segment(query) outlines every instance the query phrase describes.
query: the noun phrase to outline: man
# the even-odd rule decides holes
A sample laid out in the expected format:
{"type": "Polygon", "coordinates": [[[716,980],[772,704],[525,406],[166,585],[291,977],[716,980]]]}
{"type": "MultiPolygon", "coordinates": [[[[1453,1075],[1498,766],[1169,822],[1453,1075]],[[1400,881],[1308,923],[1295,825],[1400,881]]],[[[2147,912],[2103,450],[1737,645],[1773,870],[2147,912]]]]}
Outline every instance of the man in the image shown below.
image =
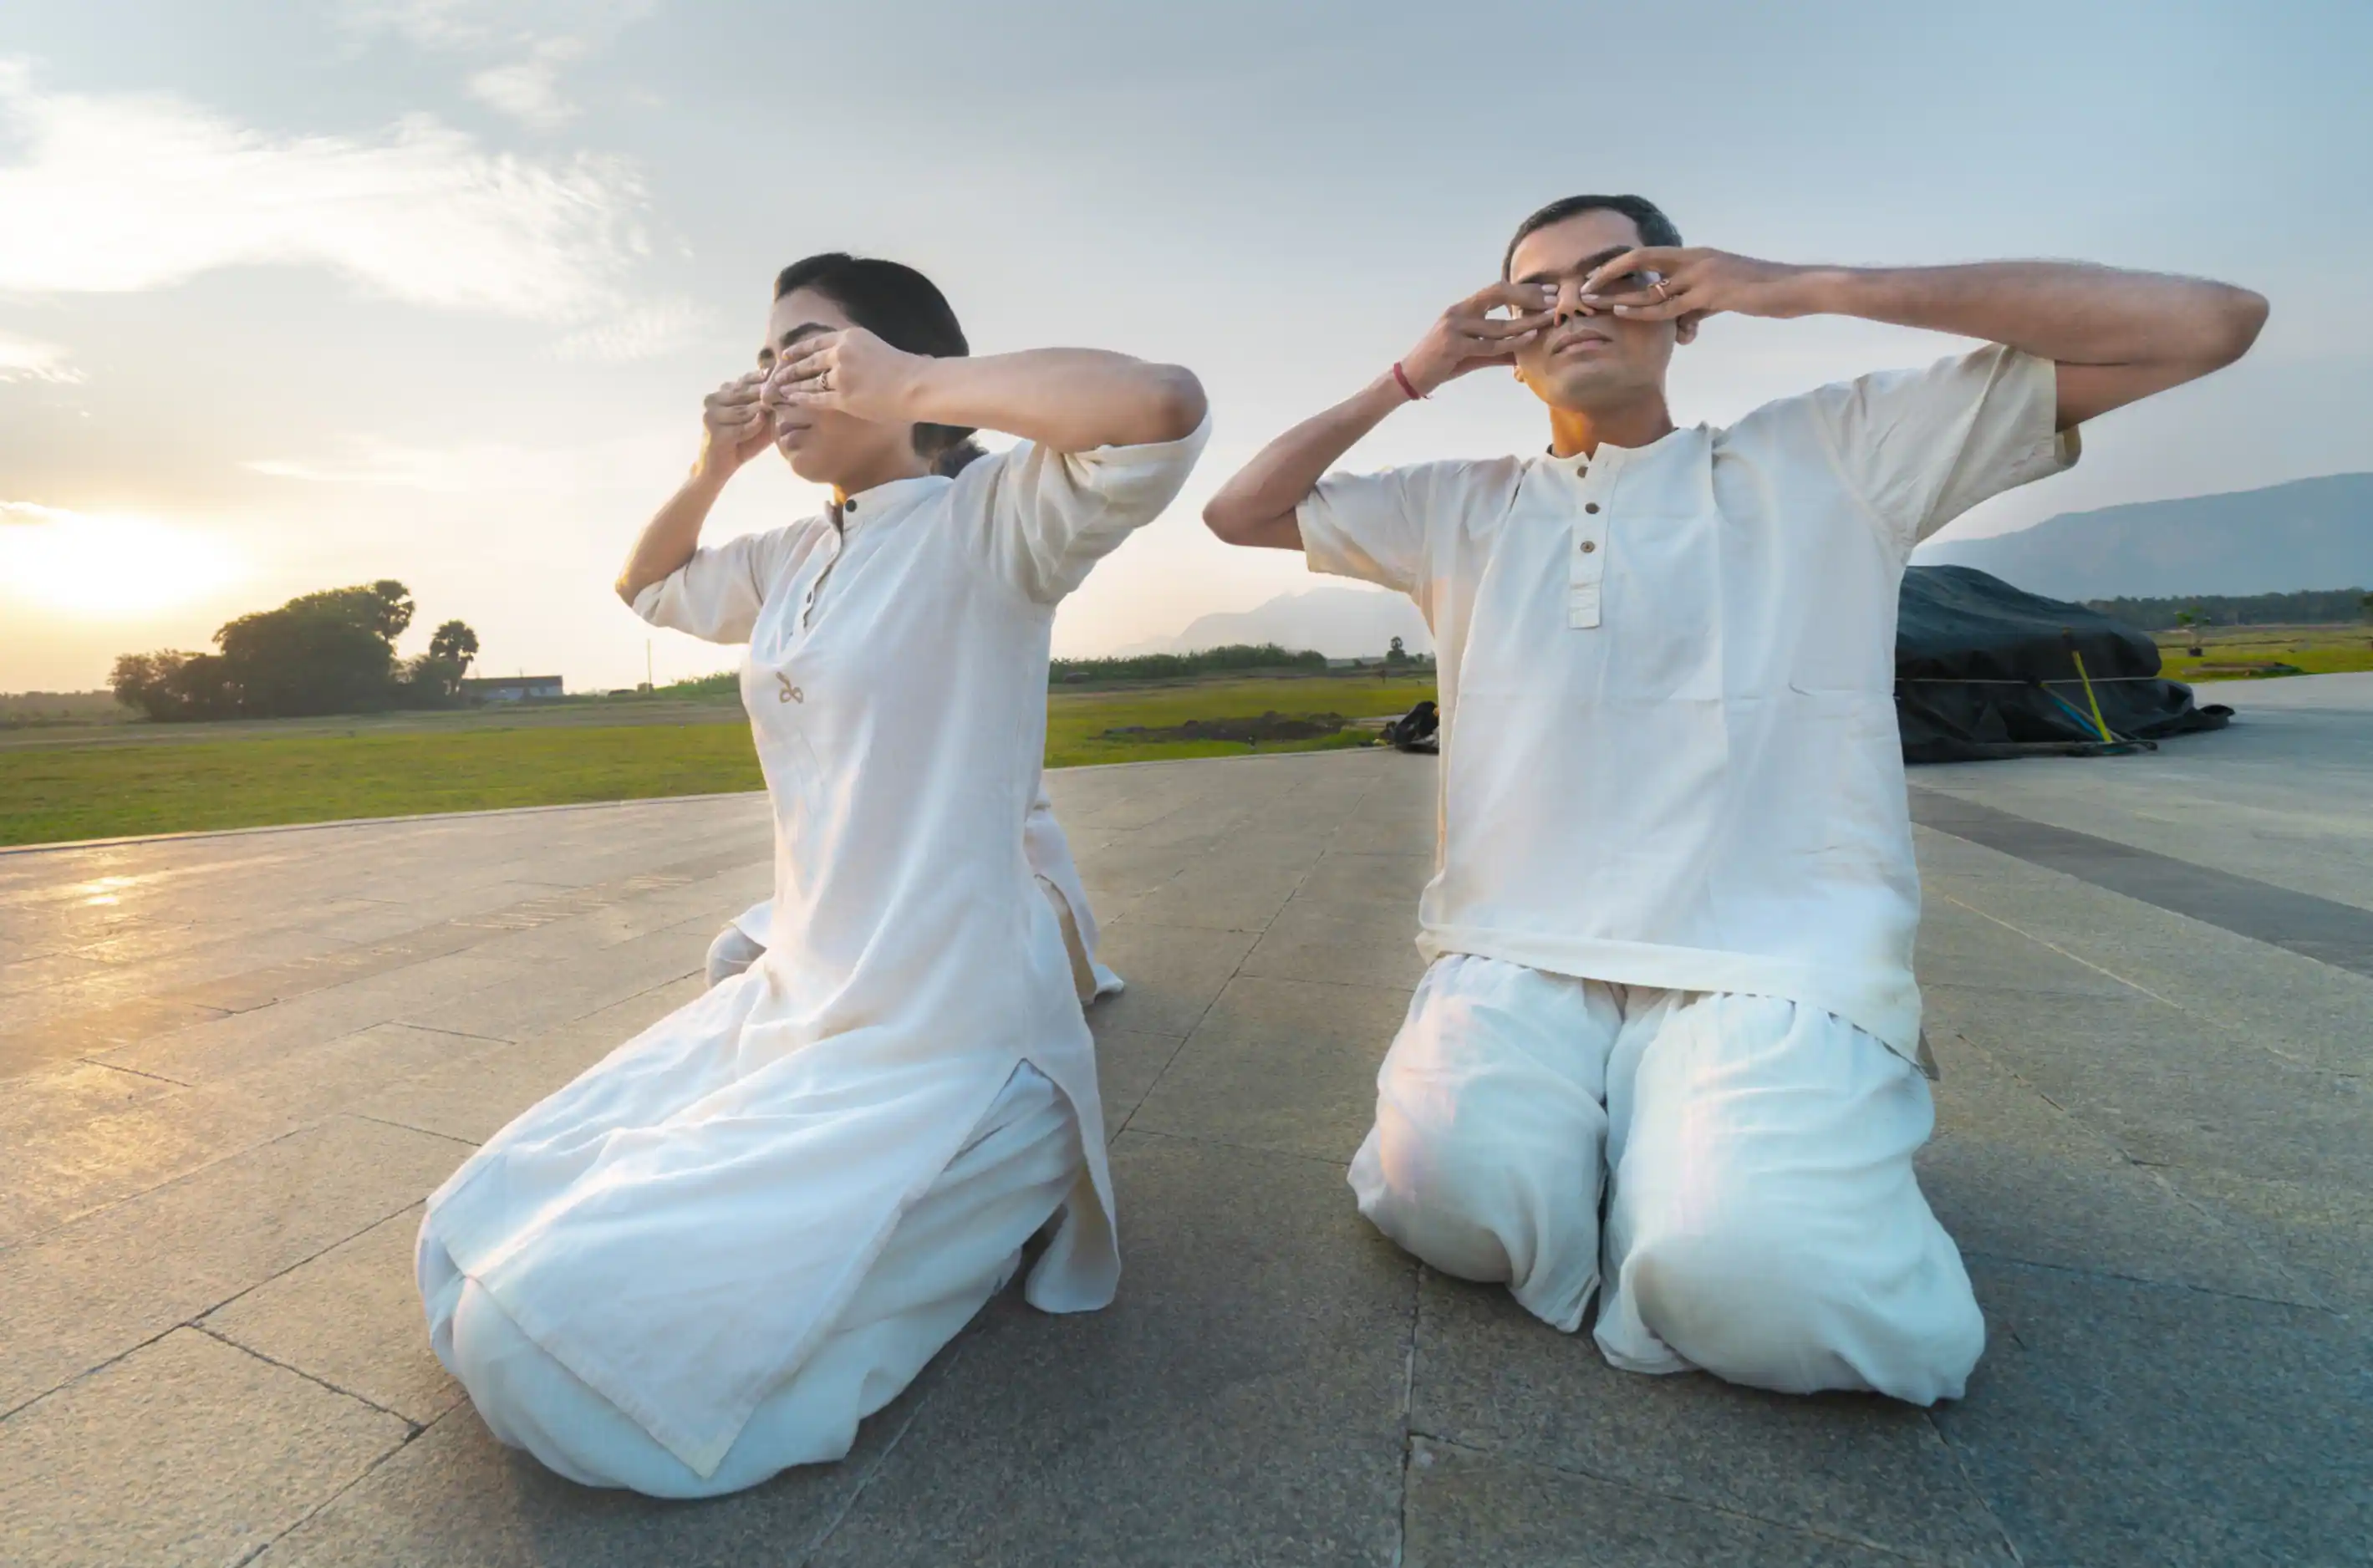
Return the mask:
{"type": "Polygon", "coordinates": [[[2267,310],[2258,295],[2212,283],[2053,263],[1872,270],[1783,265],[1683,245],[1669,219],[1641,197],[1575,196],[1541,209],[1518,228],[1497,283],[1449,309],[1407,357],[1353,397],[1279,438],[1210,501],[1205,521],[1230,544],[1303,550],[1311,567],[1407,591],[1429,618],[1440,654],[1443,764],[1438,869],[1421,901],[1421,945],[1432,961],[1379,1074],[1376,1118],[1350,1171],[1362,1214],[1445,1273],[1506,1283],[1528,1311],[1572,1332],[1605,1278],[1595,1338],[1612,1364],[1655,1374],[1697,1368],[1774,1390],[1872,1389],[1922,1405],[1961,1395],[1984,1328],[1958,1255],[1916,1187],[1911,1158],[1933,1128],[1911,963],[1919,895],[1890,690],[1897,590],[1911,547],[1972,505],[2073,463],[2081,422],[2231,363],[2250,346],[2267,310]],[[1922,370],[1873,375],[1763,406],[1727,429],[1675,427],[1664,391],[1670,355],[1721,311],[1772,317],[1840,314],[1975,337],[1992,345],[1922,370]],[[1549,406],[1550,443],[1542,454],[1343,475],[1327,470],[1385,416],[1464,374],[1506,366],[1549,406]]]}

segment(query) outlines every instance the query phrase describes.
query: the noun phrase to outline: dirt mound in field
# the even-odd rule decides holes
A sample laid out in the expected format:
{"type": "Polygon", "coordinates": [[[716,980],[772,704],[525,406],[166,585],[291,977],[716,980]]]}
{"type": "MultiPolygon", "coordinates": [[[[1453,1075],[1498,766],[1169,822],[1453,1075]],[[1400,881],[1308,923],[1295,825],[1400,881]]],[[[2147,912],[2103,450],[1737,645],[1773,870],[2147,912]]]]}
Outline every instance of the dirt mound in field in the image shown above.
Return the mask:
{"type": "Polygon", "coordinates": [[[1105,731],[1102,738],[1117,741],[1148,742],[1180,741],[1223,741],[1256,745],[1261,743],[1320,739],[1341,731],[1350,721],[1342,715],[1333,713],[1285,715],[1272,710],[1257,717],[1239,717],[1190,720],[1173,727],[1126,726],[1105,731]]]}

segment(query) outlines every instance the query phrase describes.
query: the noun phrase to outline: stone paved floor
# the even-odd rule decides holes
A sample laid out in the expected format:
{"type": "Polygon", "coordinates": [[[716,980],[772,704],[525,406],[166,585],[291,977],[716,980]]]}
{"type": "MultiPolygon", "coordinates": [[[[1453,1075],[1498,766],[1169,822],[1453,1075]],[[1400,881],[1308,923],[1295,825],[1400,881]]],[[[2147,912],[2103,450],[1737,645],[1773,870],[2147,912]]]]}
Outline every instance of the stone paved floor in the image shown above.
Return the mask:
{"type": "Polygon", "coordinates": [[[1431,848],[1432,763],[1379,753],[1077,771],[1051,781],[1129,990],[1095,1010],[1128,1261],[1120,1302],[1102,1316],[1049,1319],[1003,1299],[863,1434],[850,1459],[711,1504],[669,1505],[571,1488],[497,1447],[427,1351],[407,1265],[421,1196],[510,1115],[694,993],[707,937],[766,885],[761,805],[742,797],[262,833],[0,857],[0,1563],[2334,1563],[2372,1560],[2373,977],[2347,962],[2348,919],[2373,907],[2373,690],[2296,682],[2234,729],[2135,759],[1920,770],[1913,784],[1928,903],[1921,958],[1944,1082],[1923,1182],[1970,1258],[1991,1346],[1968,1399],[1929,1413],[1861,1398],[1778,1399],[1690,1378],[1627,1377],[1486,1290],[1420,1270],[1361,1225],[1342,1182],[1381,1055],[1419,968],[1408,939],[1431,848]]]}

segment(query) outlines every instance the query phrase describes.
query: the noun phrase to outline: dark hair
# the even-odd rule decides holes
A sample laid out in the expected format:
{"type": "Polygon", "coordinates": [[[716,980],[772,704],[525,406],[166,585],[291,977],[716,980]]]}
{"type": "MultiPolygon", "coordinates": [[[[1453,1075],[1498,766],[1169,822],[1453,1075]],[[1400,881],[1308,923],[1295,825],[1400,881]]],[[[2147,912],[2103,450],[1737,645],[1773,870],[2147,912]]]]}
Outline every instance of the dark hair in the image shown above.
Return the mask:
{"type": "Polygon", "coordinates": [[[1525,239],[1541,228],[1590,210],[1611,210],[1631,218],[1638,230],[1643,246],[1677,247],[1683,242],[1677,228],[1653,202],[1635,194],[1572,196],[1553,202],[1533,213],[1519,225],[1503,253],[1502,277],[1508,277],[1514,252],[1525,239]]]}
{"type": "MultiPolygon", "coordinates": [[[[836,252],[811,255],[781,270],[773,295],[778,300],[797,289],[811,288],[834,301],[859,325],[902,351],[938,357],[968,357],[968,344],[951,305],[938,287],[923,274],[902,263],[836,252]]],[[[934,472],[952,475],[982,452],[968,427],[918,423],[912,437],[918,454],[933,460],[934,472]]]]}

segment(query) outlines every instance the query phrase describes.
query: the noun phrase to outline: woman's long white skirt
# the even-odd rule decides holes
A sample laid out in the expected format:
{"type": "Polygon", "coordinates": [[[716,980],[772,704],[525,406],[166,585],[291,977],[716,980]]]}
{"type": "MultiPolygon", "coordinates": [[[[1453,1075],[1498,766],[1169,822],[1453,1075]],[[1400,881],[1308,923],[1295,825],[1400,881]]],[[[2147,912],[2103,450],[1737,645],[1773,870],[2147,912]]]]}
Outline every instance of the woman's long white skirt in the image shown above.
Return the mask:
{"type": "MultiPolygon", "coordinates": [[[[465,1387],[492,1433],[573,1480],[666,1497],[713,1496],[750,1487],[790,1466],[841,1458],[850,1450],[859,1422],[893,1399],[1017,1271],[1023,1244],[1056,1212],[1079,1178],[1083,1158],[1077,1123],[1065,1097],[1048,1079],[1023,1062],[938,1179],[904,1213],[870,1273],[816,1350],[764,1398],[713,1475],[701,1477],[529,1339],[485,1290],[458,1271],[429,1223],[424,1225],[416,1261],[435,1352],[465,1387]]],[[[651,1333],[665,1336],[672,1325],[654,1321],[651,1333]]]]}

